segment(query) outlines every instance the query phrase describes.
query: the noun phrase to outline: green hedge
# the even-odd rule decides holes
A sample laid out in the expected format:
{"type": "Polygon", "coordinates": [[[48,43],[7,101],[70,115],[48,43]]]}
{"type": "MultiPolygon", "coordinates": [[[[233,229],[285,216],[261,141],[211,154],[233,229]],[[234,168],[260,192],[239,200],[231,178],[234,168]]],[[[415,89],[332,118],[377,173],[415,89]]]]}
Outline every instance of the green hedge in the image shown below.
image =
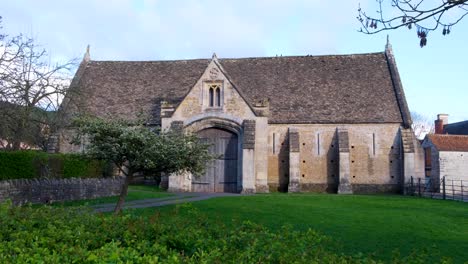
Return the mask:
{"type": "Polygon", "coordinates": [[[90,160],[78,154],[50,154],[38,151],[0,151],[0,180],[14,179],[49,178],[92,178],[110,176],[109,167],[104,161],[90,160]]]}

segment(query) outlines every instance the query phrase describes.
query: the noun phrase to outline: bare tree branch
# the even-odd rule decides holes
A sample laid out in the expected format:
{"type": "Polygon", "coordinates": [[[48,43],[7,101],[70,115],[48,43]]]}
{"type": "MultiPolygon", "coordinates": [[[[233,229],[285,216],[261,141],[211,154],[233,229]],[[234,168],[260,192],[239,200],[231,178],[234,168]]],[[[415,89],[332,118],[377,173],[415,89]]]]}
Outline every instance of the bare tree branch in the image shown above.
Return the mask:
{"type": "Polygon", "coordinates": [[[384,31],[397,29],[405,27],[411,30],[414,26],[417,31],[417,35],[420,40],[420,47],[426,46],[429,32],[442,28],[442,35],[449,35],[453,29],[453,26],[460,22],[468,13],[468,0],[442,0],[439,4],[435,4],[434,1],[422,0],[375,0],[378,4],[377,16],[368,15],[359,5],[357,19],[362,25],[359,31],[365,34],[375,34],[384,31]],[[392,10],[397,12],[396,15],[391,12],[392,10]]]}
{"type": "Polygon", "coordinates": [[[0,99],[2,116],[0,134],[0,140],[10,141],[12,149],[20,149],[23,143],[35,146],[44,147],[44,143],[50,134],[51,127],[55,126],[53,116],[58,117],[52,112],[57,110],[68,89],[71,78],[71,71],[76,65],[76,60],[72,60],[62,64],[52,65],[48,62],[48,55],[46,51],[35,43],[33,39],[20,35],[10,38],[4,34],[0,34],[0,99]]]}

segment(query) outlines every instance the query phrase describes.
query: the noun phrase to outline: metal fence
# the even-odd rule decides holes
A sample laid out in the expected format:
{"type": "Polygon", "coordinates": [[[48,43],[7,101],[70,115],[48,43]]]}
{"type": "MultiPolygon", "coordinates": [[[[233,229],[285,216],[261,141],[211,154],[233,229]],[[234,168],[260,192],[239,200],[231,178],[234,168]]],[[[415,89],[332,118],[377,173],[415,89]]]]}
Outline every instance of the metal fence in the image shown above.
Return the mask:
{"type": "Polygon", "coordinates": [[[411,177],[410,182],[405,185],[405,193],[409,195],[417,196],[422,197],[427,197],[437,199],[443,199],[456,200],[461,201],[468,202],[468,180],[462,180],[454,179],[443,177],[439,182],[435,182],[430,179],[415,178],[411,177]]]}

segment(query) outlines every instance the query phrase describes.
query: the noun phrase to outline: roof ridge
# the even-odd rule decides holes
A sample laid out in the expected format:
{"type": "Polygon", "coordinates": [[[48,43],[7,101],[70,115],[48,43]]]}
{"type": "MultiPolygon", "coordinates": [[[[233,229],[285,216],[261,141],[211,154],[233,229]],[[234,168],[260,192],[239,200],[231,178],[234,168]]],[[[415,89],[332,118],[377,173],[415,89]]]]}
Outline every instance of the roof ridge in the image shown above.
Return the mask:
{"type": "Polygon", "coordinates": [[[218,58],[218,60],[236,60],[257,59],[271,59],[292,58],[311,58],[332,57],[342,57],[363,56],[368,56],[372,55],[385,54],[384,50],[381,52],[362,53],[344,54],[336,54],[316,55],[307,54],[309,55],[303,55],[275,56],[256,57],[252,57],[232,58],[218,58]]]}
{"type": "Polygon", "coordinates": [[[463,120],[465,121],[461,121],[453,123],[445,124],[444,126],[452,125],[456,125],[461,124],[468,123],[468,120],[463,120]]]}
{"type": "Polygon", "coordinates": [[[211,59],[204,58],[201,58],[197,59],[191,59],[171,60],[91,60],[88,62],[93,63],[102,63],[100,62],[109,63],[153,63],[172,62],[183,62],[202,61],[210,61],[211,59]]]}
{"type": "Polygon", "coordinates": [[[464,137],[468,138],[468,135],[464,135],[452,134],[429,134],[430,137],[436,136],[447,137],[464,137]]]}
{"type": "MultiPolygon", "coordinates": [[[[218,58],[218,60],[237,60],[260,59],[270,59],[293,58],[311,58],[334,57],[342,57],[365,56],[369,56],[381,54],[386,54],[383,50],[382,52],[357,53],[347,54],[336,54],[314,55],[310,54],[306,55],[299,55],[279,56],[275,56],[253,57],[242,57],[236,58],[234,57],[218,58]]],[[[92,63],[94,62],[98,62],[127,63],[149,63],[172,62],[196,61],[208,60],[212,60],[209,58],[198,58],[194,59],[183,59],[161,60],[88,60],[92,63]]]]}

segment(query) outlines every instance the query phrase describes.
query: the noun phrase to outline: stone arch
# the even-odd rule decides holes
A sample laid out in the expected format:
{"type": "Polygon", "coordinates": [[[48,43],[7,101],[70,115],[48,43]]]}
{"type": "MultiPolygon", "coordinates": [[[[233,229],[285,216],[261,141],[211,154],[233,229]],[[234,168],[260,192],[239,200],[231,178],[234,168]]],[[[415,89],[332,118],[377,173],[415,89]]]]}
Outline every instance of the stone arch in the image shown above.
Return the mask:
{"type": "Polygon", "coordinates": [[[240,139],[242,136],[242,125],[236,121],[224,118],[216,117],[207,117],[205,118],[197,119],[185,125],[184,129],[191,132],[196,133],[199,131],[209,128],[218,128],[227,130],[236,134],[240,139]]]}

